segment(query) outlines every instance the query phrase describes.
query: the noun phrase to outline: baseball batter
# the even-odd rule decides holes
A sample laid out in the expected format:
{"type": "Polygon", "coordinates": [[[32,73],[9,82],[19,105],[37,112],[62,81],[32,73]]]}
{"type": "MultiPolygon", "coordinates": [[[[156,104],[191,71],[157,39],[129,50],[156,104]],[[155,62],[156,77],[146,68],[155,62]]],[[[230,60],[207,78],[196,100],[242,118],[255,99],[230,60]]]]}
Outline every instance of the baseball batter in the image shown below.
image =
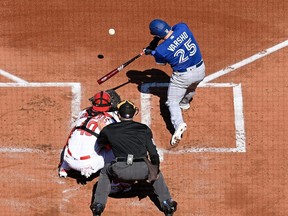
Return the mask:
{"type": "Polygon", "coordinates": [[[112,152],[109,148],[105,149],[99,147],[97,143],[97,139],[99,132],[98,123],[99,119],[105,119],[105,124],[109,124],[120,121],[115,111],[109,113],[111,103],[110,102],[110,95],[106,92],[102,91],[94,95],[91,99],[93,106],[87,108],[81,111],[78,116],[75,122],[75,126],[72,130],[66,144],[64,148],[63,159],[58,172],[60,177],[67,177],[67,172],[71,169],[81,172],[81,174],[87,178],[99,170],[104,167],[104,163],[112,161],[115,158],[112,152]]]}
{"type": "Polygon", "coordinates": [[[187,124],[184,122],[181,109],[186,110],[190,108],[190,103],[195,95],[195,91],[198,85],[205,77],[205,66],[199,46],[193,34],[189,28],[185,23],[178,23],[172,27],[164,21],[160,19],[155,19],[149,24],[150,32],[154,37],[149,46],[145,50],[145,54],[154,56],[156,63],[164,65],[169,64],[173,71],[171,76],[167,94],[167,100],[166,104],[168,107],[170,112],[171,120],[175,130],[170,143],[172,146],[177,145],[182,138],[183,133],[187,128],[187,124]],[[163,42],[158,45],[161,39],[163,42]]]}

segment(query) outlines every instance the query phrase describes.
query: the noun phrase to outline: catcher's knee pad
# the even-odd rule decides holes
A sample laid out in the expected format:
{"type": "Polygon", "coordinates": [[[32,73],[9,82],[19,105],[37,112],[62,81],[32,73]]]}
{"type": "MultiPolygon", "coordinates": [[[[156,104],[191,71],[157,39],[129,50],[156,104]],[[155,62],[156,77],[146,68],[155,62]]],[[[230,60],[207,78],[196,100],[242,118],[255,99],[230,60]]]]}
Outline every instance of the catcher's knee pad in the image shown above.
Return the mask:
{"type": "Polygon", "coordinates": [[[172,200],[173,199],[170,199],[163,201],[161,204],[164,214],[168,216],[172,216],[175,211],[176,211],[177,207],[177,202],[172,200]]]}
{"type": "Polygon", "coordinates": [[[98,203],[95,203],[91,204],[90,208],[92,211],[93,212],[93,216],[100,216],[101,214],[104,210],[105,206],[102,204],[98,203]]]}

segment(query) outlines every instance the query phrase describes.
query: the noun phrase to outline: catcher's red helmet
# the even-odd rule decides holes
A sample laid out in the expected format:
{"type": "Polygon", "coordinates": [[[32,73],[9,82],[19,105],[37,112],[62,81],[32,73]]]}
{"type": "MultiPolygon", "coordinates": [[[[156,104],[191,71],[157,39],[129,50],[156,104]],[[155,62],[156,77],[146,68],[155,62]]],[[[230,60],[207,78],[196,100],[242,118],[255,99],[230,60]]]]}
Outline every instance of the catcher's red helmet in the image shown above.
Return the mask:
{"type": "Polygon", "coordinates": [[[103,112],[109,111],[111,104],[110,99],[111,101],[110,95],[104,91],[103,91],[96,93],[94,96],[89,99],[92,103],[93,106],[92,107],[94,111],[103,112]]]}

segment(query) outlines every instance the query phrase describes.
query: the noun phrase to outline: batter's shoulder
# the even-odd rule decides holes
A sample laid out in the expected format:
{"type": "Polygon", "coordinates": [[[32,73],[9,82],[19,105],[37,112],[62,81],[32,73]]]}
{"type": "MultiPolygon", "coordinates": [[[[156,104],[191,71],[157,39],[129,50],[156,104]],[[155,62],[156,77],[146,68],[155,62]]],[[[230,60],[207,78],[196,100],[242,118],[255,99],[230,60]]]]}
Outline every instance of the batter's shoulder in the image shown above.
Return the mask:
{"type": "Polygon", "coordinates": [[[187,24],[183,22],[181,22],[177,23],[177,24],[173,26],[172,30],[176,28],[187,26],[187,24]]]}

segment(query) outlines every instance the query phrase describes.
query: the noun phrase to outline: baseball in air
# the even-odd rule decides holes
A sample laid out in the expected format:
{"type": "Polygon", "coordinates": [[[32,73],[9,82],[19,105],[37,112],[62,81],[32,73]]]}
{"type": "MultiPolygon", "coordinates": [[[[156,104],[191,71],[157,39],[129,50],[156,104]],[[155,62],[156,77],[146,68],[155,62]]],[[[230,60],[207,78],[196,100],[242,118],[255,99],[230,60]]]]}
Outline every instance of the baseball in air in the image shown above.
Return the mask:
{"type": "Polygon", "coordinates": [[[115,33],[115,29],[111,28],[110,28],[108,32],[109,32],[109,35],[114,35],[115,33]]]}

